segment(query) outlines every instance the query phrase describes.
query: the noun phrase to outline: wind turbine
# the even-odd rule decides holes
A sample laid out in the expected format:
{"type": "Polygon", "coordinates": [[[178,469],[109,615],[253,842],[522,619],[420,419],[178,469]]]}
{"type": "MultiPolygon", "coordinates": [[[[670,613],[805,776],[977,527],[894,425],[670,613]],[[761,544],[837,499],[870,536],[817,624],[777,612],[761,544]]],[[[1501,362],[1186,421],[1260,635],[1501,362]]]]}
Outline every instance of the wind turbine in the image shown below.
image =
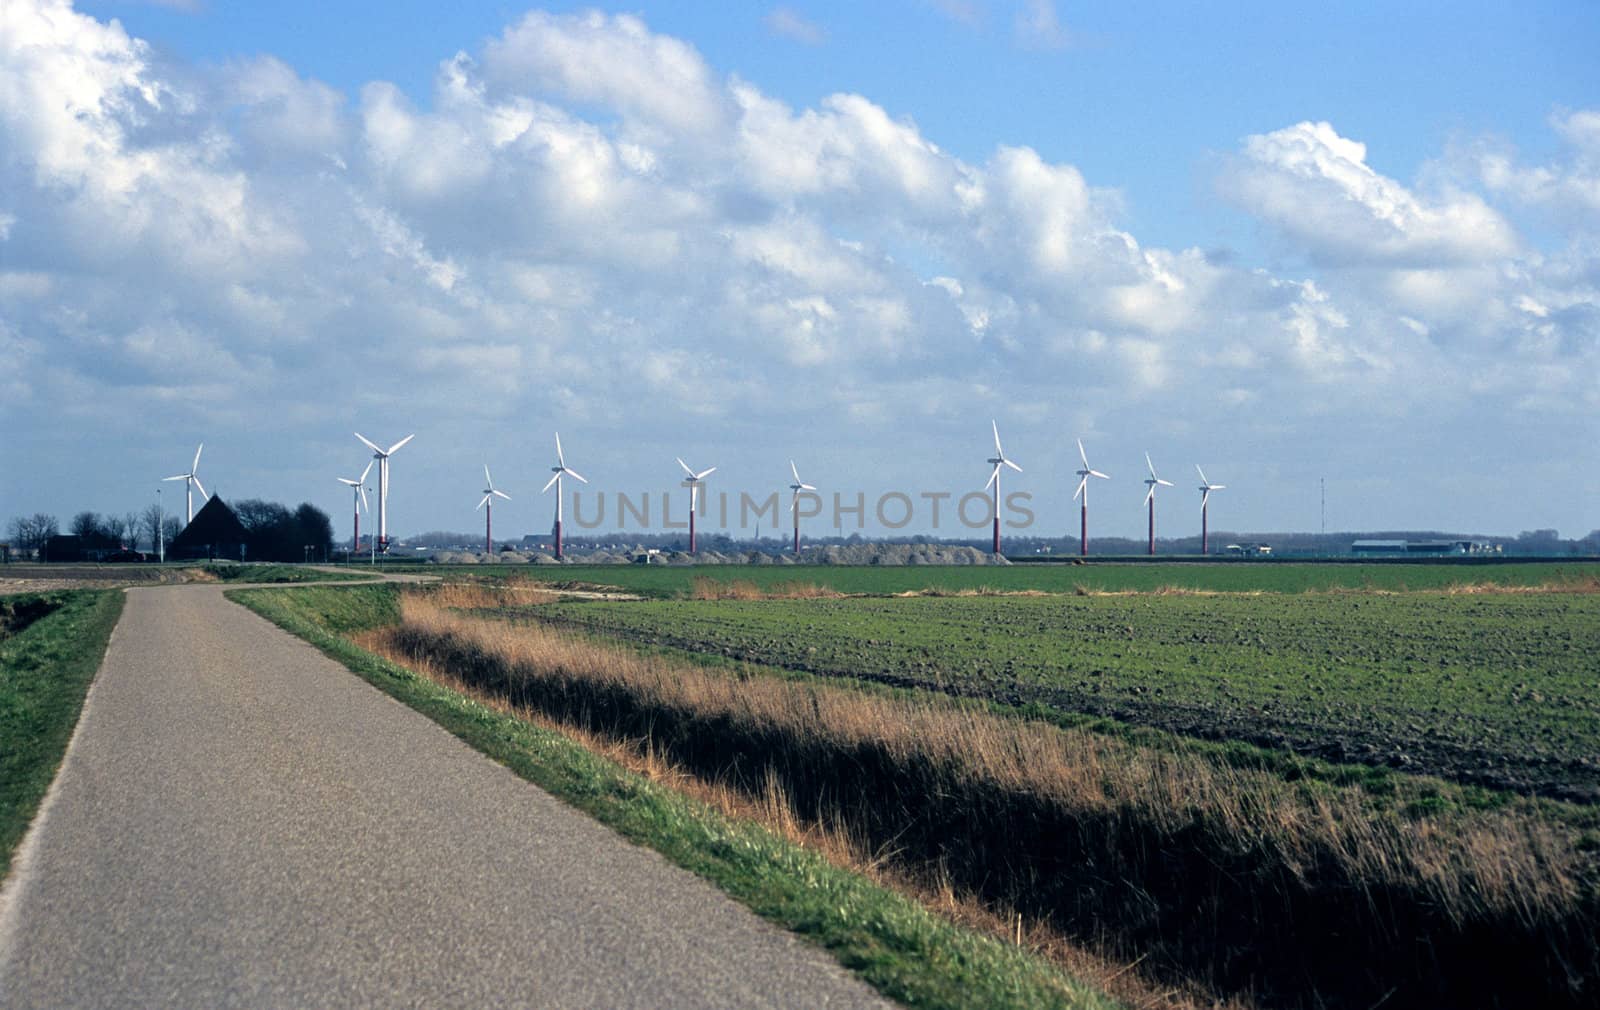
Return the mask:
{"type": "Polygon", "coordinates": [[[563,476],[570,476],[583,483],[587,483],[586,479],[566,466],[558,433],[555,434],[555,441],[558,461],[556,466],[550,467],[555,474],[544,487],[541,493],[548,492],[553,484],[556,489],[555,550],[555,557],[559,562],[563,557],[563,497],[561,483],[563,476]]]}
{"type": "Polygon", "coordinates": [[[1154,495],[1157,486],[1175,486],[1170,482],[1159,478],[1156,474],[1148,453],[1145,453],[1150,476],[1144,482],[1148,487],[1146,502],[1148,509],[1149,544],[1148,553],[1153,557],[1155,550],[1154,495]]]}
{"type": "Polygon", "coordinates": [[[202,442],[198,447],[190,471],[184,474],[176,475],[162,479],[166,481],[184,480],[186,484],[186,525],[193,521],[192,491],[197,486],[205,498],[209,497],[197,476],[197,471],[203,444],[202,442]]]}
{"type": "Polygon", "coordinates": [[[1004,456],[999,436],[996,422],[992,419],[996,455],[986,461],[994,467],[984,489],[993,488],[993,540],[992,553],[997,555],[1001,554],[1000,537],[1000,497],[1001,493],[1000,482],[1002,467],[1009,467],[1018,472],[1023,471],[1020,466],[1004,456]]]}
{"type": "Polygon", "coordinates": [[[1087,556],[1087,488],[1090,476],[1102,479],[1109,479],[1107,475],[1090,467],[1080,438],[1077,442],[1084,468],[1075,472],[1080,476],[1080,481],[1074,494],[1074,498],[1082,497],[1080,517],[1080,555],[1087,556]]]}
{"type": "Polygon", "coordinates": [[[359,523],[360,513],[363,509],[370,511],[366,498],[364,482],[370,472],[374,462],[370,460],[359,479],[337,478],[342,483],[352,487],[353,493],[353,531],[352,558],[359,550],[359,523]]]}
{"type": "Polygon", "coordinates": [[[789,486],[794,493],[791,505],[794,532],[793,551],[797,555],[800,549],[800,531],[798,505],[798,496],[801,491],[816,491],[815,487],[805,483],[799,478],[795,463],[791,459],[791,470],[795,483],[789,486]]]}
{"type": "Polygon", "coordinates": [[[1207,508],[1210,493],[1217,490],[1225,489],[1225,485],[1211,484],[1207,479],[1197,463],[1196,468],[1202,482],[1199,488],[1202,493],[1202,555],[1208,554],[1208,527],[1207,508]]]}
{"type": "Polygon", "coordinates": [[[690,468],[680,457],[676,459],[688,476],[685,481],[690,490],[689,533],[689,554],[696,554],[696,547],[695,514],[697,502],[697,492],[700,485],[706,477],[715,471],[717,467],[712,467],[703,471],[697,472],[690,468]]]}
{"type": "Polygon", "coordinates": [[[386,553],[389,542],[387,535],[387,504],[389,457],[415,437],[413,433],[385,450],[357,432],[355,437],[372,449],[379,468],[379,481],[378,494],[380,503],[379,512],[379,527],[378,550],[386,553]]]}
{"type": "Polygon", "coordinates": [[[488,467],[485,464],[486,487],[483,492],[484,496],[477,507],[486,509],[486,554],[493,555],[492,541],[492,498],[497,497],[510,501],[510,496],[503,492],[494,488],[488,467]]]}

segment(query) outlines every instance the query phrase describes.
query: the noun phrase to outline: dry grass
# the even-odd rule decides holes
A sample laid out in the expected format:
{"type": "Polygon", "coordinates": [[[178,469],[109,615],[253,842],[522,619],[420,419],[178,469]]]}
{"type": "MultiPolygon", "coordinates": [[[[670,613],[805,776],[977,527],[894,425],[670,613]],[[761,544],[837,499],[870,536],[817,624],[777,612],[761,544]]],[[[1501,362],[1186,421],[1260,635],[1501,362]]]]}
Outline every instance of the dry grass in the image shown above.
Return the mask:
{"type": "Polygon", "coordinates": [[[790,599],[832,599],[843,598],[846,594],[830,588],[812,583],[781,583],[762,588],[747,580],[724,581],[704,576],[696,576],[693,580],[689,598],[696,600],[767,600],[790,599]]]}
{"type": "Polygon", "coordinates": [[[1358,790],[1302,789],[1271,774],[1130,744],[1100,735],[996,717],[974,708],[869,695],[825,685],[725,673],[600,645],[545,628],[472,619],[446,609],[451,599],[482,607],[479,592],[443,589],[404,598],[402,626],[380,633],[386,652],[409,665],[432,664],[513,705],[647,753],[729,790],[839,850],[850,862],[871,864],[983,916],[1023,916],[1040,947],[1053,935],[1096,942],[1129,958],[1139,950],[1168,978],[1199,974],[1224,993],[1263,988],[1281,1005],[1332,1006],[1381,994],[1391,984],[1421,989],[1425,996],[1477,985],[1490,942],[1497,957],[1491,977],[1511,986],[1546,985],[1528,993],[1535,1003],[1560,998],[1567,973],[1594,981],[1593,893],[1570,830],[1529,817],[1499,814],[1414,820],[1377,814],[1358,790]],[[1321,990],[1300,1004],[1290,994],[1309,974],[1321,990]]]}

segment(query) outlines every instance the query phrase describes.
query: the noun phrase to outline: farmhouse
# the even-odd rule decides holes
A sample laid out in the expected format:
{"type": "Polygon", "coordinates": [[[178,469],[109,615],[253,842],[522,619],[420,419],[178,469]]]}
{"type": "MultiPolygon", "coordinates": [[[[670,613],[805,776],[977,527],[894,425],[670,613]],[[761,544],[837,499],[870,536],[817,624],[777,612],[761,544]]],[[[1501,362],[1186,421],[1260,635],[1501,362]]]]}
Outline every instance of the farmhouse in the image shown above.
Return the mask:
{"type": "Polygon", "coordinates": [[[188,524],[174,539],[167,549],[168,557],[183,560],[208,559],[245,560],[247,534],[236,514],[217,496],[213,495],[188,524]]]}
{"type": "Polygon", "coordinates": [[[1436,540],[1410,541],[1402,539],[1365,539],[1354,541],[1351,548],[1352,554],[1366,556],[1443,556],[1491,553],[1496,552],[1495,546],[1485,542],[1468,540],[1436,540]]]}

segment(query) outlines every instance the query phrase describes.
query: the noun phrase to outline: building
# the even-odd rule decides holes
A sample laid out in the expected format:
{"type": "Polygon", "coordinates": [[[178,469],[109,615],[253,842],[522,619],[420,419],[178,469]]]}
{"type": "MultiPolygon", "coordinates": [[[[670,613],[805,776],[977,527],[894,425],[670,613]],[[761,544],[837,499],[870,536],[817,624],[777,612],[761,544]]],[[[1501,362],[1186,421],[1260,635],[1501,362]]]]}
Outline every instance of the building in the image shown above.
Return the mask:
{"type": "Polygon", "coordinates": [[[1352,554],[1362,556],[1399,557],[1480,555],[1499,552],[1498,546],[1483,541],[1461,540],[1434,540],[1412,541],[1401,539],[1366,539],[1354,541],[1351,550],[1352,554]]]}
{"type": "Polygon", "coordinates": [[[181,560],[219,560],[246,561],[247,533],[234,512],[217,496],[213,495],[167,548],[167,558],[181,560]]]}

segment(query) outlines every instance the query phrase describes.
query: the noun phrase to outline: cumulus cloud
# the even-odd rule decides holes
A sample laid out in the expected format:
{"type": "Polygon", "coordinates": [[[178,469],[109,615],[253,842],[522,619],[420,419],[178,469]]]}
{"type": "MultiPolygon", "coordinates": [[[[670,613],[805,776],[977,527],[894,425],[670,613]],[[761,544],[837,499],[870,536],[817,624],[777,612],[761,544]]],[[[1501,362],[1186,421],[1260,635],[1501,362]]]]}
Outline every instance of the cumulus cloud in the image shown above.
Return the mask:
{"type": "Polygon", "coordinates": [[[476,53],[443,54],[428,101],[376,80],[347,96],[272,57],[177,74],[155,64],[144,44],[55,0],[0,6],[0,349],[26,366],[9,378],[0,413],[59,398],[101,418],[134,414],[247,424],[263,415],[321,430],[404,389],[408,414],[526,420],[552,410],[646,440],[713,418],[738,418],[734,432],[788,431],[802,399],[816,435],[854,445],[953,417],[1006,406],[1042,425],[1070,408],[1075,425],[1137,406],[1178,412],[1198,388],[1247,424],[1401,411],[1441,399],[1561,415],[1597,407],[1599,271],[1592,247],[1533,251],[1491,199],[1580,202],[1595,161],[1593,113],[1568,113],[1554,123],[1573,151],[1561,166],[1484,174],[1483,196],[1464,183],[1423,189],[1374,172],[1362,144],[1319,122],[1247,137],[1219,186],[1305,262],[1285,276],[1200,252],[1146,246],[1124,226],[1124,194],[1022,144],[1001,145],[979,162],[953,157],[910,120],[860,94],[838,93],[795,109],[629,15],[528,13],[476,53]],[[1538,382],[1540,397],[1510,392],[1538,382]]]}
{"type": "Polygon", "coordinates": [[[1423,197],[1367,166],[1365,144],[1340,136],[1331,124],[1303,122],[1282,130],[1246,138],[1242,157],[1233,160],[1219,182],[1225,196],[1272,227],[1286,241],[1319,263],[1338,265],[1422,266],[1481,263],[1513,254],[1517,238],[1511,226],[1478,195],[1454,190],[1423,197]]]}
{"type": "Polygon", "coordinates": [[[1561,228],[1590,228],[1600,221],[1600,110],[1577,110],[1552,117],[1551,127],[1566,143],[1565,158],[1552,164],[1532,166],[1520,164],[1515,152],[1501,147],[1484,146],[1476,155],[1477,174],[1491,191],[1521,204],[1532,206],[1544,211],[1561,228]]]}
{"type": "Polygon", "coordinates": [[[806,19],[790,8],[781,6],[772,10],[762,21],[770,32],[777,36],[811,46],[819,45],[826,41],[826,33],[821,27],[806,19]]]}

